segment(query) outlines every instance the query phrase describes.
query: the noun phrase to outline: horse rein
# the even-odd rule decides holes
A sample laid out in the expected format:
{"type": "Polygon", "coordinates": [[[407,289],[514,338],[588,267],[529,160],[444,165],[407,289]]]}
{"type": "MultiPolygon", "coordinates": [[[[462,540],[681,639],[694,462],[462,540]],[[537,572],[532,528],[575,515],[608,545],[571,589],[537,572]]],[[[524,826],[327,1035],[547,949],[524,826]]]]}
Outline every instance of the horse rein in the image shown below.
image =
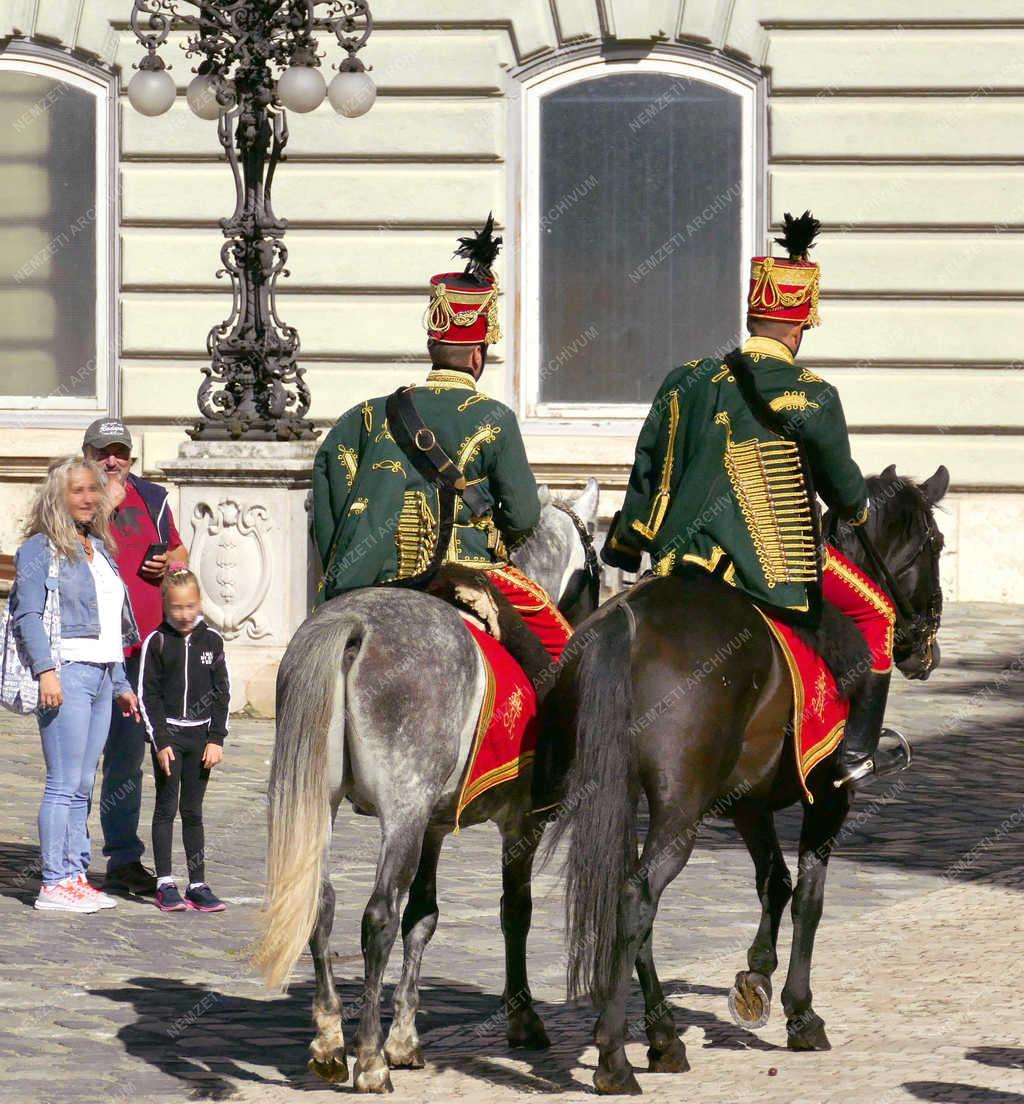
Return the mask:
{"type": "Polygon", "coordinates": [[[566,504],[552,500],[552,506],[566,514],[572,522],[583,545],[585,560],[585,569],[576,571],[565,594],[558,601],[559,612],[564,613],[572,608],[587,589],[595,610],[599,606],[600,580],[600,567],[592,536],[582,519],[566,504]]]}
{"type": "MultiPolygon", "coordinates": [[[[941,589],[930,596],[925,613],[919,616],[914,610],[898,582],[898,578],[912,567],[926,547],[932,547],[936,573],[938,577],[938,558],[943,544],[928,511],[924,511],[925,519],[925,533],[906,563],[894,573],[882,558],[863,525],[852,527],[857,536],[867,558],[904,621],[902,629],[898,624],[895,628],[895,636],[905,638],[909,632],[914,651],[919,644],[924,656],[925,670],[930,671],[934,665],[933,653],[941,617],[941,589]]],[[[831,528],[834,536],[835,528],[834,524],[831,528]]]]}

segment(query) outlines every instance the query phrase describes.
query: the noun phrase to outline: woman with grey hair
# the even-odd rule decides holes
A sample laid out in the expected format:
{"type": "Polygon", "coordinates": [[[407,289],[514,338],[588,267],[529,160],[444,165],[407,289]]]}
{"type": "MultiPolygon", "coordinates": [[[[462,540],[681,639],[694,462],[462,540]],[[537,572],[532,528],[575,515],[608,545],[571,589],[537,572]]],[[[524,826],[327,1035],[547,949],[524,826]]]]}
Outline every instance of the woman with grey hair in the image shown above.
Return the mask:
{"type": "Polygon", "coordinates": [[[140,639],[127,592],[114,561],[104,474],[93,461],[75,456],[53,464],[33,504],[24,531],[25,540],[16,553],[16,579],[9,599],[13,628],[39,689],[38,721],[46,767],[46,782],[38,822],[42,860],[42,885],[35,905],[37,909],[85,913],[116,905],[116,901],[92,888],[86,877],[91,853],[87,821],[97,764],[106,739],[115,696],[123,713],[138,715],[137,701],[123,670],[123,649],[140,639]],[[58,625],[47,628],[44,616],[49,592],[59,614],[58,625]]]}

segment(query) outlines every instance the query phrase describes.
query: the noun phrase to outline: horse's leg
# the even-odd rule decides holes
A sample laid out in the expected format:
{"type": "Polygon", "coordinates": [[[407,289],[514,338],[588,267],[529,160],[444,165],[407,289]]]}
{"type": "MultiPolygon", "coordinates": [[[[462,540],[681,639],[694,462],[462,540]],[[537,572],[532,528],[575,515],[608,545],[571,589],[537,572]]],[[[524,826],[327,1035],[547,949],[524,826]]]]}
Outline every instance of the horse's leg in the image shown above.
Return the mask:
{"type": "Polygon", "coordinates": [[[325,878],[321,884],[319,913],[317,923],[310,940],[310,946],[315,972],[316,986],[313,1004],[313,1020],[318,1033],[310,1045],[311,1057],[308,1064],[310,1070],[325,1081],[339,1083],[346,1081],[349,1075],[343,1030],[341,1002],[336,988],[330,956],[329,941],[334,919],[335,903],[335,892],[329,880],[325,878]]]}
{"type": "Polygon", "coordinates": [[[757,893],[762,905],[762,914],[758,929],[747,955],[748,970],[738,973],[730,997],[730,1008],[736,1021],[744,1026],[761,1027],[767,1022],[772,994],[771,977],[778,965],[777,944],[779,929],[783,912],[793,893],[792,882],[778,838],[772,813],[766,809],[737,811],[733,818],[754,862],[757,893]]]}
{"type": "Polygon", "coordinates": [[[690,1067],[683,1042],[678,1036],[671,1005],[666,1001],[654,964],[652,942],[653,926],[642,945],[635,963],[638,977],[645,1000],[644,1026],[649,1043],[648,1056],[649,1064],[648,1073],[679,1073],[689,1071],[690,1067]]]}
{"type": "Polygon", "coordinates": [[[425,834],[417,872],[410,888],[408,900],[402,919],[402,929],[404,950],[402,975],[393,997],[393,1022],[383,1050],[389,1067],[418,1069],[424,1066],[415,1020],[419,1005],[418,983],[423,953],[436,928],[439,913],[436,895],[436,871],[446,828],[432,828],[425,834]]]}
{"type": "Polygon", "coordinates": [[[531,884],[533,861],[543,830],[539,819],[526,814],[500,825],[502,836],[502,873],[503,893],[500,906],[501,926],[505,944],[506,980],[503,998],[509,1046],[530,1049],[547,1049],[551,1044],[542,1023],[533,1006],[527,975],[526,946],[532,915],[532,897],[531,884]]]}
{"type": "Polygon", "coordinates": [[[783,1006],[787,1017],[788,1047],[792,1050],[829,1050],[830,1045],[824,1029],[824,1022],[813,1012],[810,973],[815,934],[822,914],[827,866],[835,838],[845,819],[850,805],[846,788],[837,790],[830,786],[815,793],[815,804],[805,805],[799,850],[799,873],[792,906],[793,938],[789,969],[782,995],[783,1006]]]}
{"type": "Polygon", "coordinates": [[[361,941],[364,960],[365,978],[362,1011],[354,1045],[355,1053],[354,1086],[358,1092],[389,1092],[393,1089],[383,1047],[380,1009],[383,974],[397,933],[401,900],[411,884],[418,867],[426,829],[427,815],[417,816],[411,812],[408,819],[395,829],[382,817],[382,845],[374,889],[362,918],[361,941]]]}
{"type": "MultiPolygon", "coordinates": [[[[598,1094],[640,1094],[641,1090],[625,1052],[627,1030],[626,1006],[634,965],[651,933],[661,893],[686,865],[695,843],[697,817],[687,818],[669,804],[652,804],[649,831],[638,868],[625,882],[620,892],[617,913],[616,965],[611,989],[604,1002],[593,1034],[600,1056],[593,1081],[598,1094]]],[[[685,1048],[671,1024],[672,1040],[656,1035],[662,1053],[669,1052],[674,1063],[685,1061],[685,1048]]],[[[672,1023],[671,1013],[668,1009],[659,1024],[672,1023]]]]}

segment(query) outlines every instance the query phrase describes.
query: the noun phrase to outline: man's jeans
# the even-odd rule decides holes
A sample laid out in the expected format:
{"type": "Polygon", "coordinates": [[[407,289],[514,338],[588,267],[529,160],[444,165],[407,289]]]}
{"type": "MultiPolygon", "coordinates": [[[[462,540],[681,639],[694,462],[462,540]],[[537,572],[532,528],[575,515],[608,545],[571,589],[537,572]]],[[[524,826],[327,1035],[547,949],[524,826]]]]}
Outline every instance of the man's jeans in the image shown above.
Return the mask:
{"type": "MultiPolygon", "coordinates": [[[[103,854],[107,859],[107,872],[141,859],[145,848],[138,834],[142,791],[142,766],[146,745],[146,732],[143,724],[121,714],[121,709],[114,709],[103,756],[100,817],[104,840],[103,854]]],[[[140,658],[138,653],[125,660],[125,673],[134,691],[138,693],[140,658]]]]}
{"type": "Polygon", "coordinates": [[[90,853],[88,814],[98,761],[109,729],[113,702],[111,674],[114,665],[68,662],[58,672],[63,698],[63,704],[57,709],[42,709],[37,715],[46,767],[46,782],[38,819],[43,884],[51,885],[88,868],[90,853]]]}

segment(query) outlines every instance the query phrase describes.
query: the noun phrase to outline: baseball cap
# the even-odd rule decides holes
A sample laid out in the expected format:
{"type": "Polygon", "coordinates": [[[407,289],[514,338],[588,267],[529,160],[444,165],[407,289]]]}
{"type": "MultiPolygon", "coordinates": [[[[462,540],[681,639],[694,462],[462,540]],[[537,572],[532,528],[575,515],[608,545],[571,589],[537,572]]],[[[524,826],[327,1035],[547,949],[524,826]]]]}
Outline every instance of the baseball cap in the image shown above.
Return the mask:
{"type": "Polygon", "coordinates": [[[114,444],[121,444],[131,449],[132,445],[132,438],[129,430],[121,420],[112,418],[101,418],[94,421],[86,430],[83,441],[83,447],[91,446],[97,449],[102,449],[114,444]]]}

